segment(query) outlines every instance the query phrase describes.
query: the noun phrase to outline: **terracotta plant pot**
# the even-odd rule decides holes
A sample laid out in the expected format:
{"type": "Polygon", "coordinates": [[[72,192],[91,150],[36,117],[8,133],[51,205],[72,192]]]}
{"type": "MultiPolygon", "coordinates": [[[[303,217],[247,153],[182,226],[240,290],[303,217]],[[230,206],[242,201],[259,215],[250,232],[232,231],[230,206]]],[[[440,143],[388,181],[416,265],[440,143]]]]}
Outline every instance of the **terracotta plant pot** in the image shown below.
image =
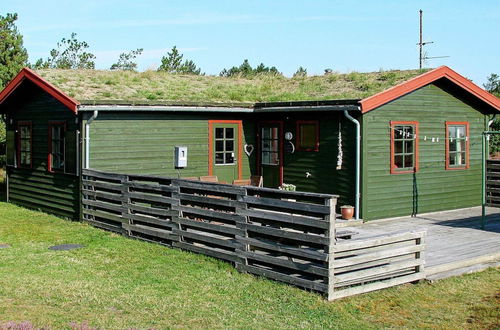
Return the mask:
{"type": "Polygon", "coordinates": [[[341,214],[343,219],[348,220],[352,219],[354,214],[354,208],[355,207],[346,205],[341,207],[341,214]]]}

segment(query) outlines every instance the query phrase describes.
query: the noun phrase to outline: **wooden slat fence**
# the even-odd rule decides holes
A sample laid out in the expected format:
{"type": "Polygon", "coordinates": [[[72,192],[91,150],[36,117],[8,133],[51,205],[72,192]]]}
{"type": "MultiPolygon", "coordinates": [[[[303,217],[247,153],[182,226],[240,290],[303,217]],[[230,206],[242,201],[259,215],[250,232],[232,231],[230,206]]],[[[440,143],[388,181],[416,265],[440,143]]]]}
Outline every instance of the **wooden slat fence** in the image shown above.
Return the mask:
{"type": "MultiPolygon", "coordinates": [[[[350,279],[338,280],[365,268],[350,265],[336,269],[335,262],[353,260],[362,264],[356,257],[372,253],[389,243],[361,247],[340,251],[335,238],[335,211],[337,196],[325,194],[283,191],[275,189],[230,185],[153,176],[116,174],[85,169],[82,174],[82,219],[95,226],[140,239],[156,242],[207,255],[234,263],[238,270],[270,278],[327,294],[330,300],[335,298],[334,293],[336,289],[362,285],[393,275],[402,278],[399,270],[410,276],[409,270],[392,265],[397,256],[388,257],[382,262],[373,264],[379,267],[393,266],[381,276],[360,273],[360,281],[350,279]]],[[[414,267],[414,272],[419,272],[418,267],[414,267]]],[[[420,254],[420,250],[413,255],[420,254]]]]}
{"type": "Polygon", "coordinates": [[[492,207],[500,207],[500,160],[495,160],[491,159],[486,161],[486,205],[492,207]]]}
{"type": "Polygon", "coordinates": [[[425,232],[399,232],[357,241],[343,241],[334,246],[333,253],[333,284],[329,293],[329,299],[335,299],[406,283],[425,279],[424,263],[425,241],[425,232]]]}

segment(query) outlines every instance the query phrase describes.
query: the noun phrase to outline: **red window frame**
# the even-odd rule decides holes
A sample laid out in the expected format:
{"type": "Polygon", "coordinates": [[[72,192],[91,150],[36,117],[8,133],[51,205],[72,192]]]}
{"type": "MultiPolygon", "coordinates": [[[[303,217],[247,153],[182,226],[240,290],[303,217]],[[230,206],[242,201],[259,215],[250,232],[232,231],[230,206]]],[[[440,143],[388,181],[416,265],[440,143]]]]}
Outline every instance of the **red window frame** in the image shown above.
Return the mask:
{"type": "Polygon", "coordinates": [[[17,146],[16,150],[17,164],[19,168],[27,168],[31,169],[33,166],[33,135],[32,122],[30,121],[19,121],[17,124],[17,146]],[[30,135],[30,161],[29,165],[24,164],[21,164],[21,127],[23,126],[27,126],[29,127],[30,135]]]}
{"type": "MultiPolygon", "coordinates": [[[[63,128],[64,135],[65,135],[66,129],[66,122],[58,121],[50,121],[48,125],[48,147],[47,170],[52,173],[57,172],[64,172],[65,170],[64,165],[62,169],[53,169],[52,166],[52,128],[55,126],[62,126],[63,128]]],[[[64,155],[64,164],[66,160],[65,142],[63,138],[63,144],[64,152],[63,157],[64,155]]]]}
{"type": "Polygon", "coordinates": [[[445,137],[446,135],[445,144],[445,170],[464,170],[470,168],[470,160],[469,156],[470,150],[470,145],[469,122],[447,121],[445,123],[445,137]],[[465,126],[466,141],[465,164],[464,166],[456,166],[450,165],[449,160],[449,133],[448,126],[465,126]]]}
{"type": "Polygon", "coordinates": [[[419,132],[418,125],[419,125],[418,121],[390,121],[390,174],[401,174],[414,173],[418,172],[419,168],[419,153],[418,142],[419,132]],[[416,137],[414,147],[414,166],[413,170],[398,170],[394,162],[394,158],[395,150],[394,141],[395,137],[394,136],[395,126],[399,125],[411,125],[415,127],[415,133],[416,137]]]}
{"type": "Polygon", "coordinates": [[[317,120],[297,120],[296,125],[296,150],[299,151],[311,151],[318,152],[319,150],[320,138],[319,125],[319,121],[317,120]],[[316,137],[315,145],[313,148],[307,147],[302,147],[300,141],[301,141],[300,128],[301,124],[313,124],[315,125],[315,129],[316,137]]]}

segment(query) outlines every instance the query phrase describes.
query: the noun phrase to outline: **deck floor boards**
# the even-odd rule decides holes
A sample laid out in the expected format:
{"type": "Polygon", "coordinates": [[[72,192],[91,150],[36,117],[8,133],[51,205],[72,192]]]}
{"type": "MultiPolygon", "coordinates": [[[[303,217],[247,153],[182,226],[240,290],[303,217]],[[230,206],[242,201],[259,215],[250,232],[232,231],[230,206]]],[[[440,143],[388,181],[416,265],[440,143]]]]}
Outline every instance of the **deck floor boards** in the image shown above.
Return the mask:
{"type": "MultiPolygon", "coordinates": [[[[477,260],[477,264],[484,264],[487,258],[492,265],[498,264],[500,257],[500,208],[487,208],[487,219],[485,229],[480,229],[481,217],[481,207],[473,208],[420,215],[415,217],[403,217],[369,222],[355,228],[359,234],[354,236],[350,241],[361,240],[376,236],[399,231],[417,231],[424,230],[428,233],[425,239],[426,247],[425,258],[427,270],[431,273],[433,268],[437,270],[448,269],[442,273],[450,276],[460,274],[461,262],[467,262],[467,266],[463,266],[463,274],[472,268],[470,264],[477,260]]],[[[341,240],[336,244],[342,244],[341,240]]]]}

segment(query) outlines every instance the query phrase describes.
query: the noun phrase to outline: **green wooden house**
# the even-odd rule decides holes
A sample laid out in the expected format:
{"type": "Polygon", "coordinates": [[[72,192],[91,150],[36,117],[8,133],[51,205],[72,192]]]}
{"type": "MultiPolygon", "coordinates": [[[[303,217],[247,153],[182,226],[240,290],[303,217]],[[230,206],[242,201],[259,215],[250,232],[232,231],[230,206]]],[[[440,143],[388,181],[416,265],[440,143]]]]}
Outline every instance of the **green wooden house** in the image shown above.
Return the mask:
{"type": "Polygon", "coordinates": [[[228,183],[255,175],[263,176],[264,187],[279,187],[285,183],[295,185],[297,190],[336,194],[340,195],[340,204],[356,204],[357,216],[367,220],[476,206],[481,204],[481,135],[500,108],[500,100],[445,66],[429,71],[389,71],[364,74],[336,74],[319,77],[289,78],[264,76],[251,79],[170,75],[152,72],[138,73],[129,72],[49,70],[36,73],[26,67],[0,92],[0,111],[5,117],[7,125],[7,168],[8,198],[12,202],[75,219],[79,216],[81,168],[88,168],[119,173],[133,173],[180,177],[217,176],[219,180],[228,183]]]}

